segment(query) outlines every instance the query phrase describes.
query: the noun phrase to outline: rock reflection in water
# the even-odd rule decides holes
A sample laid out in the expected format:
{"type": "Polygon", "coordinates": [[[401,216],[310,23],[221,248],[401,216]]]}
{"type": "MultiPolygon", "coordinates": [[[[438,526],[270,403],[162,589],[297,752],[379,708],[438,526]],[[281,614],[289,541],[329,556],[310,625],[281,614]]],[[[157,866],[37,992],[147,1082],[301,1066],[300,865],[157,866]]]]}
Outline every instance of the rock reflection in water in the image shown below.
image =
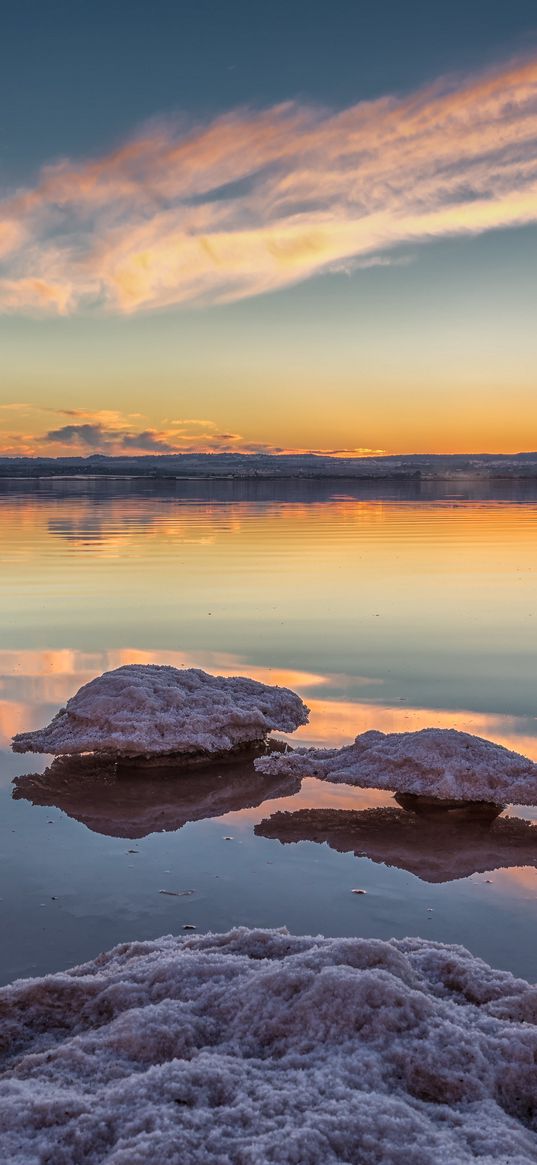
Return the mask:
{"type": "Polygon", "coordinates": [[[142,838],[152,833],[177,831],[188,822],[221,816],[229,812],[257,806],[270,799],[291,796],[300,790],[301,779],[296,777],[265,776],[255,771],[251,760],[208,766],[186,773],[172,760],[140,765],[123,762],[120,767],[89,756],[58,757],[42,774],[31,774],[14,778],[13,799],[25,799],[36,805],[57,807],[95,832],[113,837],[142,838]]]}
{"type": "Polygon", "coordinates": [[[282,844],[303,841],[326,842],[333,849],[343,853],[352,852],[357,856],[365,856],[373,861],[405,870],[430,883],[448,882],[495,869],[525,866],[537,867],[537,826],[516,817],[499,817],[493,821],[419,817],[402,809],[379,808],[360,811],[325,809],[308,809],[295,812],[278,812],[255,827],[256,835],[279,840],[282,844]]]}

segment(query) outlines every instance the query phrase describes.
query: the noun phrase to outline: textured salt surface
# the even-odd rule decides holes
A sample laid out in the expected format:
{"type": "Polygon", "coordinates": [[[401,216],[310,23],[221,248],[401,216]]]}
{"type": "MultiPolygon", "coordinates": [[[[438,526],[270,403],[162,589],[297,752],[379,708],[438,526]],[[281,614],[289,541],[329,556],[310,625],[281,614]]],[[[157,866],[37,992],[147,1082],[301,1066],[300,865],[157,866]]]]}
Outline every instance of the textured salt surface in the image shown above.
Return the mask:
{"type": "Polygon", "coordinates": [[[370,787],[420,795],[500,803],[537,804],[537,764],[522,756],[490,741],[452,729],[427,728],[416,732],[384,734],[378,731],[369,731],[357,736],[352,745],[338,749],[301,749],[276,757],[259,758],[254,765],[261,772],[317,777],[330,782],[347,784],[365,788],[370,787]]]}
{"type": "MultiPolygon", "coordinates": [[[[256,773],[251,762],[227,763],[222,769],[216,765],[190,773],[181,772],[176,763],[159,761],[153,774],[150,764],[141,769],[134,767],[116,775],[114,767],[92,756],[58,757],[42,774],[30,774],[14,778],[13,799],[27,799],[34,805],[55,806],[98,833],[116,837],[141,838],[151,833],[178,830],[187,822],[211,818],[261,804],[268,799],[294,795],[300,788],[300,778],[256,773]]],[[[271,747],[278,748],[278,742],[272,742],[271,747]]]]}
{"type": "Polygon", "coordinates": [[[209,753],[226,751],[246,743],[263,739],[272,728],[290,732],[308,721],[308,710],[297,695],[286,688],[268,685],[243,677],[216,677],[197,669],[180,670],[169,666],[132,664],[106,673],[83,686],[44,729],[15,735],[12,746],[15,752],[40,752],[58,755],[97,752],[115,755],[151,755],[205,751],[209,753]]]}
{"type": "Polygon", "coordinates": [[[0,1033],[4,1071],[0,1102],[0,1158],[12,1165],[155,1165],[292,1165],[465,1165],[470,1162],[522,1165],[537,1161],[537,989],[505,972],[495,971],[463,949],[416,939],[394,941],[290,937],[286,932],[240,930],[231,933],[126,944],[82,967],[40,979],[20,981],[0,991],[0,1033]]]}
{"type": "Polygon", "coordinates": [[[537,826],[515,817],[498,818],[491,824],[474,821],[425,820],[403,810],[392,808],[376,808],[360,811],[325,809],[307,809],[294,812],[278,812],[254,827],[257,835],[290,843],[306,840],[326,843],[337,852],[353,852],[377,862],[409,871],[428,883],[441,883],[500,868],[523,867],[537,867],[537,826]]]}

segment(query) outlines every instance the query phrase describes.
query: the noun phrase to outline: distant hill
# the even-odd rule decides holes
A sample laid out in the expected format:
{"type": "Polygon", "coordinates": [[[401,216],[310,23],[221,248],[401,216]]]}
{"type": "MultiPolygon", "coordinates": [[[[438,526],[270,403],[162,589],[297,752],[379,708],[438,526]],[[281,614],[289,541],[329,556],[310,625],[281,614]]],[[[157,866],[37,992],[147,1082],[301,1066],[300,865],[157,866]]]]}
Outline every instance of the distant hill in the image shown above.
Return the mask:
{"type": "Polygon", "coordinates": [[[350,458],[305,454],[187,454],[124,456],[115,457],[97,454],[86,457],[0,457],[0,477],[57,477],[74,476],[174,478],[193,479],[249,479],[253,478],[310,479],[330,478],[368,480],[386,479],[390,480],[411,479],[428,480],[477,477],[519,479],[537,479],[537,451],[513,455],[484,454],[466,455],[408,455],[371,458],[350,458]]]}

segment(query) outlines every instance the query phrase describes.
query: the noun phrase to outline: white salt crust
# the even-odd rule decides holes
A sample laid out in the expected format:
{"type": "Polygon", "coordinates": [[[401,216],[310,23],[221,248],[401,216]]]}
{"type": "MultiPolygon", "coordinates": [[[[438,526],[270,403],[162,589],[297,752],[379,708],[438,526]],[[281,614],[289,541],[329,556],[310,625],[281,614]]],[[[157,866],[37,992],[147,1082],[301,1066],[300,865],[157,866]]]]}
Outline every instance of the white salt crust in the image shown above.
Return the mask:
{"type": "Polygon", "coordinates": [[[122,756],[146,756],[173,753],[224,752],[247,743],[262,740],[272,728],[290,732],[308,721],[308,710],[297,695],[286,688],[264,684],[245,677],[216,677],[197,669],[178,669],[168,666],[132,664],[105,673],[82,687],[44,729],[15,735],[12,744],[14,752],[34,752],[60,755],[93,752],[122,756]]]}
{"type": "Polygon", "coordinates": [[[255,826],[256,835],[278,840],[283,844],[307,840],[327,844],[338,852],[353,852],[358,857],[366,857],[374,862],[403,869],[430,883],[440,883],[468,877],[473,874],[515,867],[537,867],[537,826],[517,817],[500,817],[491,823],[465,820],[452,821],[448,816],[426,818],[395,808],[383,807],[360,811],[329,809],[306,809],[293,812],[279,811],[255,826]]]}
{"type": "Polygon", "coordinates": [[[333,1165],[493,1165],[533,1165],[537,1159],[537,989],[505,972],[495,971],[462,948],[416,939],[390,941],[293,937],[284,932],[239,929],[228,934],[127,943],[81,967],[39,979],[18,981],[0,992],[0,1036],[4,1069],[0,1099],[0,1159],[14,1165],[333,1165]]]}
{"type": "Polygon", "coordinates": [[[452,729],[428,728],[413,732],[385,734],[379,731],[369,731],[357,736],[353,744],[339,749],[300,749],[277,756],[263,757],[255,761],[255,768],[262,772],[314,777],[334,783],[342,783],[363,788],[375,788],[445,799],[457,799],[498,803],[537,804],[537,765],[525,757],[490,741],[452,729]]]}

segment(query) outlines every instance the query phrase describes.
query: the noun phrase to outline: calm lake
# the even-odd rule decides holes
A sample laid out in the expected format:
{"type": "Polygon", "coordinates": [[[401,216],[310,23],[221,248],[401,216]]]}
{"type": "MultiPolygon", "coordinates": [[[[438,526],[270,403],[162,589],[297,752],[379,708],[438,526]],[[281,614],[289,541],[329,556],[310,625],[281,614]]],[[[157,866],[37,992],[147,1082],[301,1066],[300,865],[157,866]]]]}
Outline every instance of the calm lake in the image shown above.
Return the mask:
{"type": "Polygon", "coordinates": [[[494,965],[537,979],[537,809],[506,809],[515,826],[500,819],[489,836],[474,827],[441,835],[398,809],[391,795],[331,786],[310,779],[285,785],[256,776],[249,764],[199,773],[111,781],[97,771],[44,773],[52,758],[10,753],[12,734],[43,725],[83,683],[105,670],[136,661],[200,667],[219,674],[240,674],[293,687],[311,708],[310,723],[289,740],[339,746],[368,728],[397,731],[428,726],[455,727],[493,739],[537,760],[537,488],[527,485],[314,482],[40,480],[0,482],[1,578],[0,624],[1,980],[44,973],[83,961],[120,941],[181,931],[185,925],[222,931],[236,925],[286,927],[295,932],[387,937],[411,934],[465,945],[494,965]],[[294,818],[293,841],[267,820],[278,811],[320,810],[294,818]],[[353,811],[342,833],[328,809],[353,811]],[[14,795],[13,777],[34,774],[14,795]]]}

